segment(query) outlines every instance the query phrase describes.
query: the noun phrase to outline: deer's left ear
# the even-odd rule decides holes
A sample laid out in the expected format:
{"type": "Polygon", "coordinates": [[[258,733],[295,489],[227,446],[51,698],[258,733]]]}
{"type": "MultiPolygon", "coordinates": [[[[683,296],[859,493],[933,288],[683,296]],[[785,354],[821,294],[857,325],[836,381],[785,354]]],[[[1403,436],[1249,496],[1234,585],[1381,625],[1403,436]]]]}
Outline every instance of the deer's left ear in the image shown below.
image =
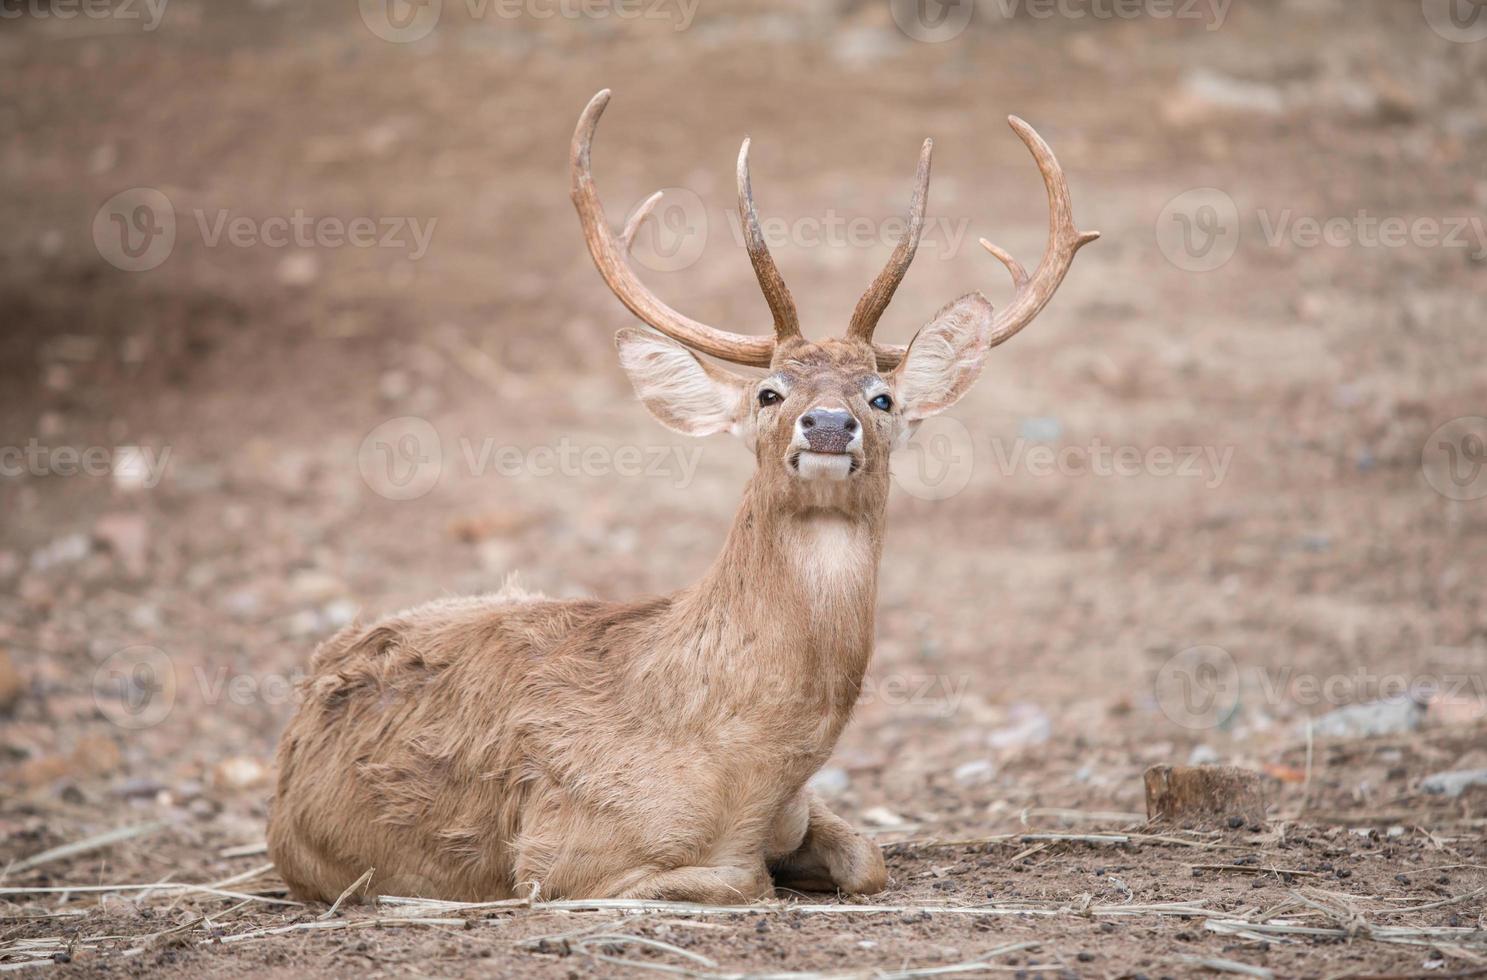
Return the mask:
{"type": "Polygon", "coordinates": [[[986,344],[993,319],[993,305],[978,291],[961,297],[944,307],[913,338],[904,359],[891,375],[891,382],[904,419],[912,422],[937,414],[957,402],[978,378],[989,349],[986,344]]]}
{"type": "Polygon", "coordinates": [[[623,328],[616,334],[616,344],[621,362],[640,400],[657,420],[670,429],[685,434],[703,436],[723,431],[741,432],[742,424],[749,416],[747,394],[751,385],[746,378],[703,362],[684,346],[656,333],[638,328],[623,328]]]}

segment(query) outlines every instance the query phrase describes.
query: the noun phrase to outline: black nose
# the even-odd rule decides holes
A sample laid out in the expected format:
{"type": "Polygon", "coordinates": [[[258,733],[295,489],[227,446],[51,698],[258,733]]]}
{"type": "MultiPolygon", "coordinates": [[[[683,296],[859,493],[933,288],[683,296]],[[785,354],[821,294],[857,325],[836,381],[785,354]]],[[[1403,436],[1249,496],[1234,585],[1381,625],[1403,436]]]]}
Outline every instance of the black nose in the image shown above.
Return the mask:
{"type": "Polygon", "coordinates": [[[800,417],[799,424],[811,451],[827,453],[841,453],[846,451],[858,428],[858,422],[850,412],[844,410],[818,409],[808,411],[800,417]]]}

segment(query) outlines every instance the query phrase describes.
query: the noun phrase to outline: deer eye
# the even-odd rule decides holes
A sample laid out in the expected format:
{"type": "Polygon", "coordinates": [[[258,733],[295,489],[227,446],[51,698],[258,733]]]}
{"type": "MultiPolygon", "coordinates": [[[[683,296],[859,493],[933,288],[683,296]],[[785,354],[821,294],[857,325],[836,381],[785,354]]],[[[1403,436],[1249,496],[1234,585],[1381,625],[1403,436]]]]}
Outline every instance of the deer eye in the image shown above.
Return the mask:
{"type": "Polygon", "coordinates": [[[870,400],[870,405],[874,408],[883,411],[887,411],[891,410],[893,403],[891,397],[886,394],[881,394],[870,400]]]}
{"type": "Polygon", "coordinates": [[[760,390],[758,397],[758,402],[761,407],[766,407],[774,405],[782,401],[782,396],[774,390],[765,388],[760,390]]]}

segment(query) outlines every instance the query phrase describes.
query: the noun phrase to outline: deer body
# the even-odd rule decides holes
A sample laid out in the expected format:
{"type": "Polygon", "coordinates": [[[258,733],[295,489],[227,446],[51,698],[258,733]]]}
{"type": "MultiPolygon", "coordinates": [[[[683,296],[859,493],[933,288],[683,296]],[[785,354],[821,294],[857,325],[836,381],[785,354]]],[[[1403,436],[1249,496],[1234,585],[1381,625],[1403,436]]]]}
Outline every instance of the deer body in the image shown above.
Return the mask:
{"type": "Polygon", "coordinates": [[[1055,214],[1051,254],[1033,278],[997,249],[1019,288],[1009,316],[995,317],[979,293],[943,308],[906,350],[872,343],[871,330],[913,257],[928,179],[929,144],[922,153],[909,233],[859,305],[846,338],[813,343],[801,337],[792,301],[759,235],[747,173],[747,140],[739,162],[740,201],[749,252],[775,318],[776,338],[766,345],[684,319],[641,287],[622,259],[645,208],[618,237],[608,228],[588,176],[588,145],[608,93],[599,94],[584,113],[573,141],[574,193],[594,260],[625,304],[664,335],[627,327],[616,336],[620,359],[644,405],[665,425],[695,435],[731,430],[753,446],[758,464],[721,553],[702,580],[669,596],[624,602],[556,601],[518,591],[429,603],[366,626],[347,627],[316,651],[300,708],[280,743],[278,790],[268,832],[270,855],[296,895],[331,901],[373,867],[369,892],[483,901],[522,895],[745,902],[769,895],[775,885],[867,893],[882,889],[887,876],[880,851],[808,792],[806,781],[826,761],[851,714],[871,655],[876,582],[889,480],[888,455],[920,419],[952,404],[975,380],[987,350],[1036,316],[1084,240],[1067,217],[1067,189],[1046,146],[1024,134],[1043,168],[1055,214]],[[702,361],[676,339],[716,356],[770,368],[763,379],[743,377],[702,361]]]}

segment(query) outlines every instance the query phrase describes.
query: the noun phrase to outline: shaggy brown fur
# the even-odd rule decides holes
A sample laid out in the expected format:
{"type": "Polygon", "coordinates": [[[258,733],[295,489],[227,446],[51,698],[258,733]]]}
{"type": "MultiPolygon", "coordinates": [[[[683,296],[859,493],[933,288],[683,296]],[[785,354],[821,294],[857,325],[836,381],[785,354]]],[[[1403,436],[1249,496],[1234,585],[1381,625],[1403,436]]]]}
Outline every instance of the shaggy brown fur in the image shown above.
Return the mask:
{"type": "Polygon", "coordinates": [[[877,372],[871,346],[859,340],[781,343],[768,377],[755,381],[701,362],[685,348],[647,331],[627,329],[617,337],[621,358],[643,402],[668,426],[696,434],[732,430],[754,445],[758,464],[720,556],[699,583],[670,595],[627,602],[556,601],[510,589],[494,595],[432,602],[378,622],[343,630],[315,652],[301,707],[282,738],[269,853],[297,896],[332,900],[369,868],[376,868],[371,892],[482,900],[538,891],[545,897],[626,897],[740,903],[771,894],[775,884],[870,894],[885,886],[880,851],[812,796],[805,783],[827,758],[852,712],[871,653],[875,595],[892,448],[920,417],[953,402],[974,380],[983,357],[989,306],[977,295],[950,306],[916,338],[903,365],[886,377],[877,372]],[[798,418],[814,407],[846,408],[860,422],[861,438],[831,478],[806,479],[798,418]],[[869,404],[881,393],[894,399],[888,410],[869,404]],[[781,397],[761,405],[765,387],[781,397]]]}

